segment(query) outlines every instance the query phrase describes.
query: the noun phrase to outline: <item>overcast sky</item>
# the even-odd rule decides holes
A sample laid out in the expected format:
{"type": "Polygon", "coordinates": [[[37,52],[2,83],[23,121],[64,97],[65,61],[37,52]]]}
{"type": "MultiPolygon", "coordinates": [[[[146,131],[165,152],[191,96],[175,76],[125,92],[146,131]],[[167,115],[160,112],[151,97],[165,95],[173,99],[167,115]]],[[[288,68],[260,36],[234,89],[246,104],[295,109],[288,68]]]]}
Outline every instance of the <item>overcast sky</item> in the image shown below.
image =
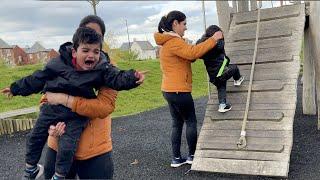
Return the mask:
{"type": "MultiPolygon", "coordinates": [[[[21,47],[32,46],[35,41],[39,41],[47,48],[59,49],[59,45],[67,41],[71,41],[72,36],[80,21],[83,17],[89,14],[93,14],[93,10],[89,2],[84,0],[80,1],[48,1],[26,0],[1,0],[0,9],[0,38],[12,45],[18,45],[21,47]]],[[[161,17],[172,10],[179,10],[185,13],[187,17],[187,30],[184,36],[192,40],[196,40],[203,34],[203,24],[202,5],[201,1],[100,1],[97,7],[97,14],[105,21],[107,34],[112,34],[114,42],[112,43],[113,47],[118,47],[123,42],[127,42],[127,34],[125,20],[127,20],[129,29],[130,41],[134,39],[139,40],[148,40],[154,45],[153,33],[157,31],[157,26],[161,17]]],[[[216,5],[214,1],[205,1],[207,25],[218,24],[216,9],[216,5]]]]}
{"type": "MultiPolygon", "coordinates": [[[[81,18],[93,12],[91,5],[86,1],[47,1],[25,0],[1,0],[0,13],[0,38],[12,45],[18,45],[21,47],[32,46],[35,41],[39,41],[47,48],[51,48],[58,49],[59,45],[66,41],[70,41],[75,30],[78,25],[81,18]]],[[[105,22],[107,32],[111,32],[116,42],[114,44],[115,47],[120,46],[122,42],[127,41],[127,36],[125,22],[127,20],[129,29],[130,41],[134,38],[138,40],[148,40],[154,45],[153,34],[157,29],[158,22],[162,16],[173,10],[179,10],[185,13],[187,17],[187,29],[185,37],[194,40],[200,37],[203,32],[203,26],[202,5],[201,1],[100,1],[97,7],[97,13],[105,22]]],[[[214,1],[205,1],[207,22],[209,24],[217,24],[216,6],[214,1]]]]}

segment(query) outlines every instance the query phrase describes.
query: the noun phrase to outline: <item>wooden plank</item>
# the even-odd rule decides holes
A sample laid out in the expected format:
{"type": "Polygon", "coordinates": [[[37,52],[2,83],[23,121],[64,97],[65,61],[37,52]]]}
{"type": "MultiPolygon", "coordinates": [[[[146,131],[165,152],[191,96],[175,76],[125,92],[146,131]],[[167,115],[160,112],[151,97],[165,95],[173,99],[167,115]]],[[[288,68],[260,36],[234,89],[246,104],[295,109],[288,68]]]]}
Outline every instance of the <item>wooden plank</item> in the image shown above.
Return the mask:
{"type": "MultiPolygon", "coordinates": [[[[254,137],[246,136],[247,145],[288,145],[292,144],[292,137],[282,138],[284,137],[272,138],[268,138],[254,137]]],[[[209,135],[207,136],[203,135],[199,136],[198,141],[199,144],[215,144],[213,145],[220,144],[236,144],[238,141],[240,137],[240,133],[238,136],[239,137],[217,137],[209,135]]]]}
{"type": "MultiPolygon", "coordinates": [[[[266,82],[265,84],[254,84],[253,83],[251,92],[262,92],[267,91],[278,92],[280,91],[284,93],[296,93],[296,85],[284,85],[283,87],[282,83],[280,84],[274,84],[266,82]]],[[[243,84],[240,86],[234,86],[233,83],[227,83],[227,93],[244,93],[248,92],[248,86],[249,81],[243,81],[243,84]]],[[[211,94],[216,94],[218,93],[216,87],[214,87],[211,92],[213,93],[211,94]]]]}
{"type": "MultiPolygon", "coordinates": [[[[250,130],[247,130],[246,132],[246,136],[251,137],[262,137],[277,138],[281,138],[292,137],[292,131],[277,130],[271,131],[250,130]]],[[[203,136],[222,137],[239,137],[241,131],[240,129],[236,130],[210,130],[202,129],[199,136],[203,136]]]]}
{"type": "MultiPolygon", "coordinates": [[[[257,53],[260,54],[270,55],[270,53],[278,54],[286,52],[299,52],[301,48],[298,46],[299,47],[293,46],[276,46],[278,47],[261,48],[258,49],[257,53]]],[[[232,51],[227,53],[228,56],[235,56],[248,55],[253,56],[254,50],[255,49],[239,50],[235,50],[233,49],[232,51]]]]}
{"type": "Polygon", "coordinates": [[[39,107],[37,106],[34,107],[26,108],[10,111],[2,113],[0,113],[0,119],[3,119],[12,117],[20,115],[28,114],[32,113],[37,112],[39,111],[39,107]]]}
{"type": "MultiPolygon", "coordinates": [[[[285,36],[287,37],[281,37],[273,39],[263,39],[259,40],[258,46],[259,50],[261,48],[266,48],[282,46],[287,47],[285,46],[289,46],[298,45],[296,44],[300,41],[299,40],[295,38],[290,36],[285,36]]],[[[232,50],[245,50],[254,49],[255,45],[255,41],[254,40],[250,41],[236,42],[230,41],[229,42],[227,38],[225,41],[225,49],[227,53],[231,51],[232,50]]]]}
{"type": "MultiPolygon", "coordinates": [[[[270,111],[249,111],[248,116],[248,120],[251,121],[281,121],[284,116],[282,112],[270,111]]],[[[244,111],[230,111],[226,113],[220,113],[216,111],[207,111],[206,116],[208,116],[213,120],[242,120],[244,115],[244,111]]]]}
{"type": "MultiPolygon", "coordinates": [[[[287,28],[289,27],[283,29],[279,29],[276,31],[264,30],[259,33],[259,40],[268,39],[279,38],[284,37],[288,37],[292,36],[292,32],[291,28],[287,28]]],[[[238,42],[251,41],[255,40],[255,33],[253,32],[244,32],[230,30],[228,40],[227,42],[231,41],[234,42],[238,42]]]]}
{"type": "Polygon", "coordinates": [[[238,149],[237,144],[237,140],[233,143],[223,143],[217,144],[219,143],[213,143],[209,142],[203,143],[199,142],[199,149],[206,150],[218,150],[234,151],[236,150],[241,151],[245,151],[264,152],[274,152],[279,153],[283,151],[284,147],[284,145],[278,144],[252,144],[248,143],[246,147],[242,149],[238,149]]]}
{"type": "MultiPolygon", "coordinates": [[[[249,115],[247,116],[250,116],[249,120],[254,121],[260,121],[258,120],[265,121],[273,121],[278,122],[276,121],[281,121],[282,118],[286,117],[290,117],[294,118],[295,110],[252,110],[254,111],[249,111],[249,115]]],[[[242,111],[231,110],[231,111],[224,113],[217,112],[216,110],[206,109],[205,117],[206,116],[207,116],[211,118],[211,120],[242,120],[244,115],[244,110],[242,111]]]]}
{"type": "MultiPolygon", "coordinates": [[[[251,152],[243,151],[232,151],[212,150],[200,150],[200,149],[195,152],[195,157],[200,158],[205,158],[224,159],[233,159],[238,160],[236,159],[249,160],[269,161],[272,161],[287,162],[290,157],[290,155],[289,150],[285,150],[285,151],[281,153],[261,152],[255,152],[249,151],[251,152]]],[[[285,145],[285,149],[287,148],[285,145]]]]}
{"type": "Polygon", "coordinates": [[[4,122],[5,121],[0,121],[0,135],[3,134],[4,134],[4,124],[3,126],[4,122]]]}
{"type": "Polygon", "coordinates": [[[242,160],[232,160],[224,159],[202,158],[195,158],[191,167],[191,170],[199,171],[216,172],[228,173],[233,174],[256,175],[272,176],[283,177],[287,177],[289,168],[289,163],[287,162],[269,161],[264,161],[242,160]]]}
{"type": "MultiPolygon", "coordinates": [[[[268,104],[251,104],[251,106],[249,108],[250,111],[257,110],[295,110],[296,108],[296,104],[292,103],[293,104],[277,103],[272,103],[268,104]]],[[[244,103],[239,104],[233,103],[232,104],[232,110],[240,111],[238,110],[244,111],[245,109],[246,104],[244,103]]],[[[216,101],[210,101],[210,104],[207,105],[207,110],[209,110],[214,111],[218,109],[218,106],[220,104],[216,101]]]]}
{"type": "MultiPolygon", "coordinates": [[[[265,121],[267,122],[259,121],[248,121],[247,123],[246,130],[292,130],[293,126],[293,118],[286,117],[280,122],[275,122],[265,121]]],[[[204,122],[202,126],[202,129],[215,130],[219,130],[217,129],[224,130],[237,130],[241,129],[242,123],[242,121],[231,120],[225,121],[213,121],[209,120],[211,121],[204,122]]]]}
{"type": "MultiPolygon", "coordinates": [[[[276,19],[282,19],[290,17],[296,17],[300,15],[301,7],[300,5],[294,5],[292,6],[278,7],[266,9],[261,9],[261,14],[260,21],[268,21],[276,19]]],[[[248,11],[250,12],[237,13],[233,15],[233,16],[235,23],[236,24],[240,24],[256,22],[257,20],[257,11],[248,11]]]]}
{"type": "MultiPolygon", "coordinates": [[[[292,69],[300,69],[300,62],[298,61],[293,61],[289,62],[282,62],[270,63],[256,64],[255,66],[255,70],[267,69],[269,70],[280,69],[280,68],[284,71],[292,71],[292,69]]],[[[238,68],[241,70],[251,70],[251,64],[246,64],[248,65],[238,65],[238,68]]],[[[282,81],[286,80],[287,79],[282,79],[282,81]]]]}

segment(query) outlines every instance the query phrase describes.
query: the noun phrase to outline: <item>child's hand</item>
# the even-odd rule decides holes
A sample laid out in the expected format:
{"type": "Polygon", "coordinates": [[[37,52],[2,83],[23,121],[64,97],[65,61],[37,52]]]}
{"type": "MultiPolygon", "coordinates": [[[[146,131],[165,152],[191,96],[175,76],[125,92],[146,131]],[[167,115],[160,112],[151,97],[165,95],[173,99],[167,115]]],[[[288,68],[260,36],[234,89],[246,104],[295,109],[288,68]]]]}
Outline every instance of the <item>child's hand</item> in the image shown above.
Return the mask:
{"type": "Polygon", "coordinates": [[[135,73],[135,77],[138,78],[138,81],[135,82],[138,84],[142,84],[145,78],[145,74],[149,72],[150,71],[136,71],[135,73]]]}
{"type": "Polygon", "coordinates": [[[1,93],[5,95],[9,98],[11,99],[13,96],[9,87],[3,89],[2,88],[1,93]]]}
{"type": "Polygon", "coordinates": [[[58,122],[55,126],[53,125],[50,126],[48,132],[50,137],[51,136],[56,137],[56,138],[62,135],[63,133],[64,135],[66,125],[65,124],[64,122],[58,122]]]}

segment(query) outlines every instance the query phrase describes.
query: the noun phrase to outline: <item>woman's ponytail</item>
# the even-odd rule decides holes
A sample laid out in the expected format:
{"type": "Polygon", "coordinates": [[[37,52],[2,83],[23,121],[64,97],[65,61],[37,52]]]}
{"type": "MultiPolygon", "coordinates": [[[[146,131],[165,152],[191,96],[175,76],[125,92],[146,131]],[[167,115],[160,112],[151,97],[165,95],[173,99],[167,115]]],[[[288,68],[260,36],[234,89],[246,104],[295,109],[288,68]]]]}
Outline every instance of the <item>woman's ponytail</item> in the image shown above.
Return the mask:
{"type": "Polygon", "coordinates": [[[158,25],[158,31],[159,33],[163,33],[164,31],[168,31],[168,28],[166,27],[167,25],[167,20],[166,16],[163,16],[160,21],[158,25]]]}
{"type": "Polygon", "coordinates": [[[158,31],[159,33],[163,33],[164,31],[168,32],[173,31],[172,29],[172,25],[175,19],[176,20],[179,22],[179,23],[185,20],[186,18],[185,14],[179,11],[172,11],[167,14],[167,15],[162,17],[158,25],[158,31]]]}

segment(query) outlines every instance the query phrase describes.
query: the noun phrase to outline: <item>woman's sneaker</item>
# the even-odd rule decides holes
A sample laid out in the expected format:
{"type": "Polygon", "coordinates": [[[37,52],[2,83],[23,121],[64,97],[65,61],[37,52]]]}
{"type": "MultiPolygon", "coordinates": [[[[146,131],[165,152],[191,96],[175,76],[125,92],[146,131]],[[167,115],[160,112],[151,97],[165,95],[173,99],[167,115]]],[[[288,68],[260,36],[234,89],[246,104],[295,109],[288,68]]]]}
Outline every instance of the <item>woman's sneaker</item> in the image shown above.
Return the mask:
{"type": "Polygon", "coordinates": [[[242,76],[238,79],[240,80],[234,80],[234,86],[240,86],[242,83],[244,79],[244,76],[242,76]]]}
{"type": "Polygon", "coordinates": [[[172,160],[171,165],[171,167],[175,167],[173,168],[180,167],[182,165],[186,164],[186,162],[187,164],[186,159],[180,157],[178,158],[174,157],[172,160]]]}
{"type": "Polygon", "coordinates": [[[227,103],[225,104],[220,104],[219,107],[218,111],[222,113],[224,113],[231,110],[232,107],[231,104],[227,103]]]}
{"type": "Polygon", "coordinates": [[[186,163],[191,165],[193,163],[194,155],[189,155],[187,158],[186,163]]]}

